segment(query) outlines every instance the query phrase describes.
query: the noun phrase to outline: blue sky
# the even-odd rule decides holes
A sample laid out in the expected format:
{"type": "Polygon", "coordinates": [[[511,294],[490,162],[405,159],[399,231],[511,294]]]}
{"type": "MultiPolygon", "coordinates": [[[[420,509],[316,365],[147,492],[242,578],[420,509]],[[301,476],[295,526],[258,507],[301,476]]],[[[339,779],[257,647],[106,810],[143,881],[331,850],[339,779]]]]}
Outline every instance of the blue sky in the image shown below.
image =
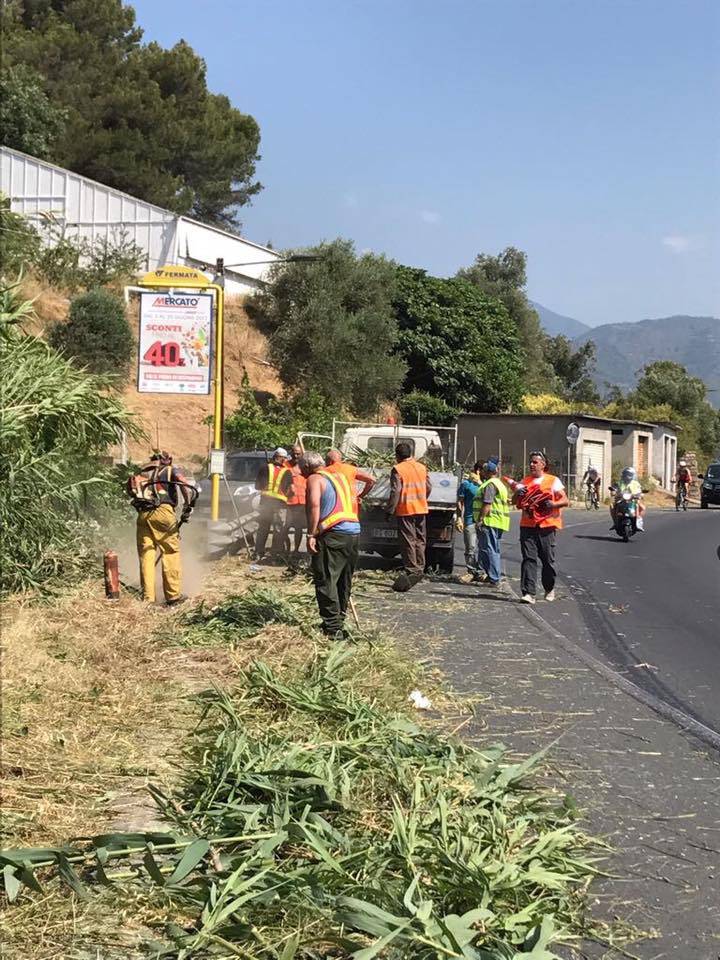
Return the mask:
{"type": "Polygon", "coordinates": [[[262,136],[259,178],[266,188],[242,214],[244,234],[258,242],[293,248],[340,236],[353,238],[358,250],[370,249],[438,275],[451,275],[481,252],[493,253],[512,243],[528,253],[529,295],[553,310],[592,324],[687,313],[720,315],[720,0],[422,0],[203,0],[134,0],[145,38],[168,45],[185,38],[207,62],[209,86],[258,119],[262,136]]]}

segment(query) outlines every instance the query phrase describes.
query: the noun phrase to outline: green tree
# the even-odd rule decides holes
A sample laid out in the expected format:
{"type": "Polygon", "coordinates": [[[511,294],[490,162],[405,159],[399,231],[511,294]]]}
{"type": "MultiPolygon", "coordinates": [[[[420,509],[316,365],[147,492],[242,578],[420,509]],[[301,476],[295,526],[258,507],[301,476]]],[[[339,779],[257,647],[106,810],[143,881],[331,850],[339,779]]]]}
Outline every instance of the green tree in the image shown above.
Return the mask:
{"type": "Polygon", "coordinates": [[[61,135],[67,112],[50,101],[44,91],[42,77],[30,68],[20,64],[3,70],[0,74],[0,142],[6,146],[45,159],[50,157],[53,145],[61,135]]]}
{"type": "Polygon", "coordinates": [[[339,239],[304,250],[302,254],[320,257],[319,262],[278,264],[273,266],[267,288],[246,304],[249,315],[269,337],[271,357],[277,366],[283,381],[292,389],[313,390],[336,406],[348,408],[361,416],[374,415],[379,403],[396,394],[405,372],[404,364],[393,352],[397,339],[397,328],[391,300],[395,284],[394,266],[384,258],[368,254],[356,256],[352,242],[339,239]]]}
{"type": "Polygon", "coordinates": [[[561,394],[566,400],[590,404],[599,404],[600,397],[592,378],[595,363],[596,349],[593,341],[587,341],[575,350],[569,339],[562,334],[555,337],[545,337],[544,354],[552,368],[561,394]]]}
{"type": "Polygon", "coordinates": [[[526,272],[527,254],[510,245],[497,255],[478,254],[470,267],[459,270],[457,276],[470,282],[488,296],[500,299],[504,304],[510,317],[515,324],[525,360],[525,387],[534,393],[553,386],[552,371],[544,356],[543,350],[545,338],[537,313],[530,305],[525,291],[527,280],[526,272]]]}
{"type": "Polygon", "coordinates": [[[341,413],[325,398],[313,391],[304,391],[280,399],[272,398],[261,404],[250,384],[246,371],[238,392],[238,406],[225,421],[225,442],[232,449],[267,449],[292,443],[300,431],[327,435],[331,433],[333,419],[341,413]]]}
{"type": "Polygon", "coordinates": [[[254,180],[260,131],[254,119],[234,108],[226,97],[208,92],[205,63],[184,40],[168,50],[155,43],[144,45],[132,8],[116,0],[34,0],[21,4],[4,4],[2,14],[7,59],[41,77],[44,96],[67,112],[63,129],[50,146],[50,160],[181,214],[191,214],[210,223],[233,226],[236,222],[238,206],[248,203],[261,186],[254,180]]]}
{"type": "Polygon", "coordinates": [[[127,318],[122,300],[107,290],[95,289],[76,297],[71,303],[67,322],[55,325],[50,332],[50,342],[53,347],[75,361],[78,366],[85,367],[95,374],[115,374],[122,378],[127,375],[129,364],[135,349],[135,341],[127,318]]]}
{"type": "Polygon", "coordinates": [[[423,391],[414,390],[398,398],[398,404],[403,423],[412,424],[449,426],[453,423],[458,411],[447,403],[444,399],[423,391]]]}
{"type": "Polygon", "coordinates": [[[398,353],[408,367],[404,390],[422,391],[444,399],[448,405],[465,411],[493,412],[503,410],[518,402],[523,391],[522,377],[523,367],[516,329],[501,300],[484,295],[474,284],[462,279],[442,279],[428,276],[424,270],[399,266],[395,308],[400,334],[398,353]]]}
{"type": "Polygon", "coordinates": [[[706,403],[707,387],[702,380],[689,374],[685,367],[672,361],[665,360],[654,362],[644,367],[640,378],[632,395],[632,400],[636,405],[643,406],[666,403],[679,413],[693,418],[701,411],[706,403]]]}

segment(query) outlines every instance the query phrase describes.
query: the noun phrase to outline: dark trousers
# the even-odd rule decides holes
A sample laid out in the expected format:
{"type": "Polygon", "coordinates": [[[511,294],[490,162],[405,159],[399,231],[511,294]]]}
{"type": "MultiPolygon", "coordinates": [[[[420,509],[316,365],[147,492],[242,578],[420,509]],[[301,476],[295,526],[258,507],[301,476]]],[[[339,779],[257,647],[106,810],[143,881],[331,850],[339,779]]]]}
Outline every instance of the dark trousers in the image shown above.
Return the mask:
{"type": "Polygon", "coordinates": [[[539,558],[541,565],[541,580],[544,591],[548,592],[554,588],[556,577],[555,556],[556,534],[556,528],[520,527],[520,543],[522,559],[521,570],[521,592],[535,597],[537,586],[537,564],[539,558]]]}
{"type": "Polygon", "coordinates": [[[425,570],[426,556],[426,544],[427,540],[426,531],[427,515],[398,516],[398,527],[401,555],[404,569],[409,574],[423,575],[425,570]]]}
{"type": "Polygon", "coordinates": [[[331,530],[317,538],[317,553],[312,555],[311,566],[315,587],[316,597],[322,622],[322,631],[332,636],[342,630],[351,595],[352,579],[358,558],[359,535],[335,533],[331,530]]]}
{"type": "Polygon", "coordinates": [[[255,552],[260,557],[265,553],[266,543],[271,527],[274,523],[277,529],[284,532],[285,522],[285,506],[284,502],[275,498],[261,496],[258,515],[258,525],[255,540],[255,552]]]}

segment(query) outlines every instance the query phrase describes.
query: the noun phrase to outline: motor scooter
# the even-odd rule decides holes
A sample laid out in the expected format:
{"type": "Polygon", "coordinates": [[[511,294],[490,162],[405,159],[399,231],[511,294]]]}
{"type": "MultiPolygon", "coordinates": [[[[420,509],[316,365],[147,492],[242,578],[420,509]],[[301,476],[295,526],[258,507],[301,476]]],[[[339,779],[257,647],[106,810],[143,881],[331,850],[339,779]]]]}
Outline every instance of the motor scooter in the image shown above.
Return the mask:
{"type": "Polygon", "coordinates": [[[617,486],[611,485],[609,489],[613,495],[614,521],[614,532],[626,543],[637,531],[638,497],[627,491],[620,491],[617,486]]]}

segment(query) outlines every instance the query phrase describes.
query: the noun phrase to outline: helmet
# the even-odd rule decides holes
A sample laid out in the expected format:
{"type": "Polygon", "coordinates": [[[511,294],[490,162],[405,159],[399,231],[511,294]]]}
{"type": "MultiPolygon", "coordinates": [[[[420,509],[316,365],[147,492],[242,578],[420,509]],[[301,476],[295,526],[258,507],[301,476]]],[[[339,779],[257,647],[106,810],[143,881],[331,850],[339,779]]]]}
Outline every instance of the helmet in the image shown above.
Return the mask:
{"type": "Polygon", "coordinates": [[[150,457],[150,463],[158,463],[165,467],[173,463],[173,458],[171,454],[164,450],[155,450],[150,457]]]}
{"type": "Polygon", "coordinates": [[[636,472],[635,468],[631,467],[627,467],[623,469],[621,475],[621,479],[625,482],[630,482],[636,478],[636,472]]]}

